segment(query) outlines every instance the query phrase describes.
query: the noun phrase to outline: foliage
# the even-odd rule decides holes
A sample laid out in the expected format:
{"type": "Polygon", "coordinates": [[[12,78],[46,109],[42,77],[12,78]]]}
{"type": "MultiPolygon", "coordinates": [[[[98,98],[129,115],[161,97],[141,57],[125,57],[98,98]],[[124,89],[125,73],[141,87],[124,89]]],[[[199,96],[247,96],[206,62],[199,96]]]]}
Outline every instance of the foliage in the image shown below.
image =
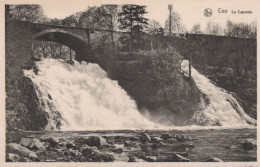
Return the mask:
{"type": "Polygon", "coordinates": [[[139,46],[142,33],[142,31],[148,24],[148,19],[142,16],[146,13],[146,6],[134,5],[123,5],[122,7],[122,11],[118,14],[119,16],[119,24],[120,22],[119,28],[122,29],[129,31],[130,31],[130,52],[132,53],[134,42],[137,43],[134,41],[138,41],[137,44],[139,46]]]}
{"type": "Polygon", "coordinates": [[[9,5],[6,7],[6,11],[9,16],[10,19],[13,19],[23,21],[38,22],[42,22],[44,20],[43,11],[40,5],[9,5]]]}
{"type": "Polygon", "coordinates": [[[75,14],[73,14],[69,16],[62,20],[62,25],[70,26],[75,27],[80,27],[80,23],[79,20],[82,14],[82,12],[78,12],[75,14]]]}
{"type": "Polygon", "coordinates": [[[150,32],[152,32],[154,30],[162,27],[158,21],[154,20],[149,20],[147,28],[144,30],[149,33],[150,32]]]}
{"type": "Polygon", "coordinates": [[[229,20],[226,23],[226,27],[224,32],[226,36],[238,37],[245,38],[251,38],[256,39],[257,34],[256,23],[255,21],[250,24],[244,23],[235,23],[229,20]]]}
{"type": "Polygon", "coordinates": [[[190,29],[190,33],[199,34],[201,34],[202,33],[200,24],[198,23],[199,24],[194,24],[191,30],[190,29]]]}
{"type": "Polygon", "coordinates": [[[183,58],[176,50],[175,48],[169,46],[169,47],[163,50],[142,51],[139,52],[139,55],[143,55],[142,60],[142,61],[151,65],[151,69],[150,76],[148,76],[152,78],[156,81],[161,81],[156,83],[158,84],[158,88],[164,85],[161,84],[164,84],[171,83],[175,85],[179,83],[176,74],[180,69],[180,63],[183,58]]]}
{"type": "MultiPolygon", "coordinates": [[[[172,11],[171,14],[171,29],[172,31],[170,32],[179,33],[185,33],[187,31],[185,27],[185,25],[183,25],[181,18],[179,13],[172,11]]],[[[169,27],[170,18],[168,18],[165,22],[165,28],[164,32],[167,34],[169,34],[169,27]]]]}
{"type": "Polygon", "coordinates": [[[122,6],[122,10],[119,14],[119,21],[120,25],[119,27],[120,29],[124,29],[132,32],[134,27],[140,31],[144,29],[148,24],[148,21],[149,19],[143,17],[143,15],[147,13],[145,9],[146,9],[146,6],[132,5],[124,5],[122,6]]]}
{"type": "Polygon", "coordinates": [[[212,35],[222,35],[223,34],[223,30],[220,26],[219,24],[209,21],[206,26],[205,33],[205,34],[212,35]]]}

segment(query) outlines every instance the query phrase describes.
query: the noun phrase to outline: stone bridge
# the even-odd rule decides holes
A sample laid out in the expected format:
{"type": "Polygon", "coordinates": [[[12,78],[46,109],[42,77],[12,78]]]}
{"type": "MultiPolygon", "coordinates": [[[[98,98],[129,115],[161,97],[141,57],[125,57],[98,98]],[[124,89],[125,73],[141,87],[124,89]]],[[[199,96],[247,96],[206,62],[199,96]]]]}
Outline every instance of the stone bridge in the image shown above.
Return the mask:
{"type": "Polygon", "coordinates": [[[87,60],[90,53],[90,30],[85,28],[73,27],[64,26],[56,25],[41,24],[37,23],[33,23],[25,21],[20,21],[19,25],[20,24],[27,24],[24,26],[30,28],[30,30],[32,34],[32,38],[39,40],[56,42],[64,45],[67,46],[75,51],[76,55],[75,59],[78,61],[87,60]]]}

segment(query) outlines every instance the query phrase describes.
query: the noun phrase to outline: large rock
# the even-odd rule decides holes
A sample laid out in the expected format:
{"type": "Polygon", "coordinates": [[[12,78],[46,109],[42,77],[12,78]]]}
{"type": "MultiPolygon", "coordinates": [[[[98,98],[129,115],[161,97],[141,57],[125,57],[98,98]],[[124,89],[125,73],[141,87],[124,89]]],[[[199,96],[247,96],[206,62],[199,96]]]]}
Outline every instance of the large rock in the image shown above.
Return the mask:
{"type": "Polygon", "coordinates": [[[77,147],[76,146],[73,142],[68,142],[66,146],[68,149],[73,148],[77,147]]]}
{"type": "Polygon", "coordinates": [[[249,150],[251,150],[257,147],[257,141],[252,139],[246,139],[243,144],[244,149],[249,150]]]}
{"type": "Polygon", "coordinates": [[[89,146],[94,146],[99,147],[107,144],[106,141],[107,140],[99,136],[94,136],[89,138],[88,138],[85,143],[86,144],[89,146]]]}
{"type": "Polygon", "coordinates": [[[144,159],[145,160],[149,162],[156,162],[157,161],[157,157],[155,156],[145,156],[144,159]]]}
{"type": "Polygon", "coordinates": [[[19,155],[11,153],[8,153],[6,157],[6,161],[9,162],[17,162],[21,160],[21,157],[19,155]]]}
{"type": "Polygon", "coordinates": [[[138,145],[138,143],[136,142],[128,141],[124,141],[124,146],[127,147],[137,147],[138,145]]]}
{"type": "Polygon", "coordinates": [[[167,140],[168,139],[173,138],[170,134],[166,133],[163,134],[159,137],[163,139],[163,140],[167,140]]]}
{"type": "Polygon", "coordinates": [[[170,143],[176,143],[178,141],[174,138],[170,138],[170,139],[165,140],[165,142],[170,143]]]}
{"type": "Polygon", "coordinates": [[[184,157],[178,154],[174,153],[172,154],[167,156],[163,156],[158,158],[158,161],[173,162],[188,162],[191,160],[189,159],[184,157]]]}
{"type": "Polygon", "coordinates": [[[105,162],[114,161],[114,156],[110,154],[108,154],[101,152],[95,147],[90,147],[86,145],[84,145],[80,150],[85,157],[88,158],[88,161],[95,162],[105,162]]]}
{"type": "Polygon", "coordinates": [[[53,137],[44,137],[40,138],[41,141],[51,143],[49,144],[53,147],[57,147],[59,144],[59,138],[53,137]]]}
{"type": "Polygon", "coordinates": [[[147,162],[144,160],[133,156],[129,156],[129,158],[128,162],[147,162]]]}
{"type": "Polygon", "coordinates": [[[219,158],[215,157],[211,157],[206,160],[208,162],[223,162],[223,160],[219,158]]]}
{"type": "Polygon", "coordinates": [[[153,143],[159,143],[159,142],[163,141],[163,139],[159,137],[152,137],[151,140],[153,143]]]}
{"type": "Polygon", "coordinates": [[[35,138],[21,138],[20,142],[20,146],[21,145],[30,149],[35,149],[43,151],[45,150],[45,148],[43,144],[39,139],[35,138]]]}
{"type": "Polygon", "coordinates": [[[146,133],[141,133],[140,138],[141,141],[144,142],[151,142],[151,137],[146,133]]]}
{"type": "Polygon", "coordinates": [[[113,151],[112,152],[119,154],[123,153],[123,149],[121,148],[115,148],[111,150],[113,151]]]}
{"type": "Polygon", "coordinates": [[[77,150],[69,149],[65,151],[64,154],[65,155],[79,156],[83,154],[77,150]]]}
{"type": "Polygon", "coordinates": [[[36,152],[35,154],[33,151],[31,151],[25,147],[22,146],[16,143],[10,143],[6,145],[6,152],[9,153],[19,154],[20,156],[24,156],[30,158],[37,158],[36,152]]]}

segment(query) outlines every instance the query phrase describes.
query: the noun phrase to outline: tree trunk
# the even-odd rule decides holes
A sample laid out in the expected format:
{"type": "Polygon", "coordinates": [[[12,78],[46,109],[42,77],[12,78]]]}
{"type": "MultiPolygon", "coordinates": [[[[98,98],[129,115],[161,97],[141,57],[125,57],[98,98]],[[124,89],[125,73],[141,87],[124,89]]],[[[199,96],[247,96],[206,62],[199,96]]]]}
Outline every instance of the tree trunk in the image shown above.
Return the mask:
{"type": "Polygon", "coordinates": [[[131,27],[130,32],[130,55],[132,56],[133,43],[132,39],[133,37],[132,30],[133,26],[132,23],[133,25],[132,14],[132,7],[130,10],[130,22],[131,26],[130,29],[131,27]]]}
{"type": "Polygon", "coordinates": [[[111,32],[111,39],[113,51],[113,54],[115,54],[115,49],[114,38],[113,34],[114,34],[112,30],[111,32]]]}
{"type": "Polygon", "coordinates": [[[189,53],[189,78],[191,78],[191,66],[192,60],[191,53],[189,53]]]}

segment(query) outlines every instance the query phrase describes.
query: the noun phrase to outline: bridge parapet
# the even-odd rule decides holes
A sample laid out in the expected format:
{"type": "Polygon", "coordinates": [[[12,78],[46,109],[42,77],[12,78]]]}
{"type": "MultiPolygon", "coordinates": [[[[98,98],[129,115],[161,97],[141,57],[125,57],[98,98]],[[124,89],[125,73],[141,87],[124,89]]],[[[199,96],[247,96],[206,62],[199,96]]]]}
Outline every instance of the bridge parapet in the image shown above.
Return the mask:
{"type": "Polygon", "coordinates": [[[90,30],[85,28],[71,27],[67,26],[53,25],[43,24],[37,23],[33,23],[26,21],[16,21],[12,20],[13,22],[17,22],[17,25],[22,25],[27,28],[30,32],[33,39],[45,41],[51,41],[59,43],[64,45],[67,46],[72,49],[76,52],[76,56],[75,59],[79,61],[83,61],[81,60],[87,61],[90,53],[90,30]]]}

